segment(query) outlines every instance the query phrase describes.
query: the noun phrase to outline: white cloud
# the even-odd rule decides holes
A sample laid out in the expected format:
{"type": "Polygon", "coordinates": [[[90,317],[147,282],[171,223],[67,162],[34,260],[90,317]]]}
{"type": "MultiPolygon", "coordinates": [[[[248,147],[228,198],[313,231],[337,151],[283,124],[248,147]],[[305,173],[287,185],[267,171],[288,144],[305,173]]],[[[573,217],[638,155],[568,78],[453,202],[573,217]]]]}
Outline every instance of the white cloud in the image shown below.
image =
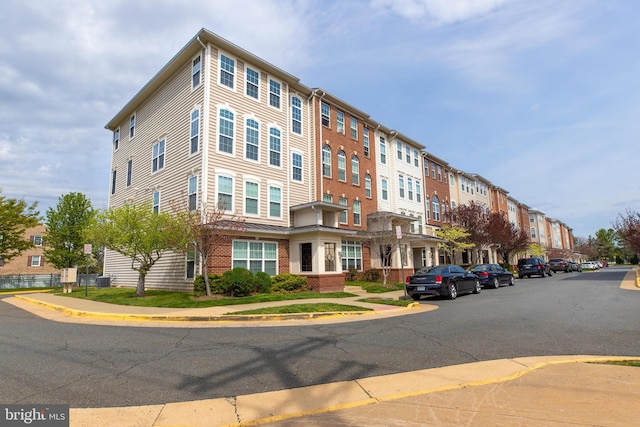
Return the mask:
{"type": "Polygon", "coordinates": [[[406,19],[413,21],[420,21],[424,20],[440,25],[456,23],[481,17],[497,9],[511,0],[397,0],[372,0],[372,4],[375,8],[388,9],[406,19]]]}

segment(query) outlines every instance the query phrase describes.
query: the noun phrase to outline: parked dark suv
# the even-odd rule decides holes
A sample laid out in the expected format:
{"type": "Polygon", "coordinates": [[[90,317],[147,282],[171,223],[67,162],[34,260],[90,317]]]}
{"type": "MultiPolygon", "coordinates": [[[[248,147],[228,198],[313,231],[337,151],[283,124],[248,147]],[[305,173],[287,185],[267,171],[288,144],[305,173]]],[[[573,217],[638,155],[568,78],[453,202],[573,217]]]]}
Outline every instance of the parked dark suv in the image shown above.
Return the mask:
{"type": "Polygon", "coordinates": [[[552,275],[552,271],[548,263],[544,259],[537,257],[531,257],[529,258],[523,258],[518,261],[518,276],[521,280],[525,276],[530,277],[533,275],[540,275],[543,279],[546,275],[550,276],[552,275]]]}
{"type": "Polygon", "coordinates": [[[572,271],[572,268],[569,260],[562,258],[557,258],[549,260],[549,265],[551,269],[554,273],[560,271],[562,271],[566,273],[572,271]]]}

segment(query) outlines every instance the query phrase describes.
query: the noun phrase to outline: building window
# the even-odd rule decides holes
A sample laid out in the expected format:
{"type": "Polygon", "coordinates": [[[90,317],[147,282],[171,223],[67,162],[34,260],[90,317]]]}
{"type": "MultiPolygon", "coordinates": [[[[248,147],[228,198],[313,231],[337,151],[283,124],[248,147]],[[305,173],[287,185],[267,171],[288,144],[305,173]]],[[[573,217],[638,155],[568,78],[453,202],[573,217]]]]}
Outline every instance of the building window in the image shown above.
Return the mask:
{"type": "Polygon", "coordinates": [[[367,127],[363,127],[363,146],[364,156],[367,158],[371,157],[370,156],[370,148],[369,135],[369,131],[367,127]]]}
{"type": "Polygon", "coordinates": [[[345,152],[341,150],[341,151],[338,152],[338,178],[341,182],[342,181],[346,182],[346,156],[345,152]]]}
{"type": "Polygon", "coordinates": [[[436,221],[440,221],[440,208],[439,199],[435,194],[432,199],[432,203],[433,219],[436,221]]]}
{"type": "Polygon", "coordinates": [[[234,88],[235,70],[235,61],[228,57],[223,54],[220,54],[220,84],[228,87],[232,89],[234,88]]]}
{"type": "Polygon", "coordinates": [[[421,202],[421,184],[419,180],[416,180],[415,186],[416,194],[416,200],[417,202],[421,202]]]}
{"type": "Polygon", "coordinates": [[[324,194],[323,197],[323,201],[329,203],[333,203],[333,196],[330,194],[324,194]]]}
{"type": "Polygon", "coordinates": [[[305,272],[309,272],[313,271],[313,260],[312,243],[300,243],[300,253],[301,271],[305,272]]]}
{"type": "Polygon", "coordinates": [[[404,198],[405,196],[404,175],[400,175],[398,176],[399,190],[399,197],[404,198]]]}
{"type": "Polygon", "coordinates": [[[414,150],[413,152],[414,158],[414,166],[417,167],[419,166],[419,157],[418,150],[414,150]]]}
{"type": "Polygon", "coordinates": [[[321,106],[322,125],[326,127],[330,127],[330,106],[322,101],[321,106]]]}
{"type": "Polygon", "coordinates": [[[341,250],[342,254],[341,258],[342,262],[342,270],[347,271],[351,269],[354,269],[358,271],[362,271],[362,247],[360,243],[353,241],[342,241],[341,246],[342,246],[341,250]]]}
{"type": "Polygon", "coordinates": [[[431,165],[431,176],[434,180],[436,177],[435,169],[435,165],[433,162],[431,165]]]}
{"type": "Polygon", "coordinates": [[[199,135],[200,125],[199,127],[200,119],[200,113],[199,109],[196,109],[191,112],[190,143],[190,154],[193,154],[199,151],[199,135]]]}
{"type": "Polygon", "coordinates": [[[366,198],[370,198],[372,197],[371,178],[370,174],[366,174],[365,177],[365,194],[366,198]]]}
{"type": "Polygon", "coordinates": [[[336,271],[336,244],[331,242],[324,242],[325,258],[325,271],[336,271]]]}
{"type": "Polygon", "coordinates": [[[113,133],[113,149],[114,151],[118,150],[119,146],[120,134],[120,128],[117,128],[113,133]]]}
{"type": "Polygon", "coordinates": [[[302,133],[302,102],[299,98],[295,96],[291,98],[292,131],[293,133],[301,135],[302,133]]]}
{"type": "Polygon", "coordinates": [[[233,179],[234,178],[222,175],[217,175],[217,204],[219,209],[223,211],[233,211],[233,179]]]}
{"type": "MultiPolygon", "coordinates": [[[[339,222],[342,224],[346,224],[348,223],[347,214],[347,209],[345,209],[340,211],[339,218],[339,222]]],[[[340,197],[339,200],[339,205],[343,206],[346,208],[348,206],[348,202],[346,198],[344,197],[340,197]]]]}
{"type": "Polygon", "coordinates": [[[327,177],[331,177],[332,175],[332,170],[331,150],[329,146],[324,144],[322,152],[323,176],[327,177]]]}
{"type": "Polygon", "coordinates": [[[255,161],[259,161],[259,124],[256,120],[252,119],[246,119],[245,136],[245,159],[255,161]]]}
{"type": "Polygon", "coordinates": [[[442,169],[440,165],[438,165],[437,168],[437,172],[438,180],[442,182],[442,169]]]}
{"type": "Polygon", "coordinates": [[[165,158],[165,138],[153,144],[152,150],[152,172],[156,172],[164,168],[165,158]]]}
{"type": "Polygon", "coordinates": [[[233,268],[240,267],[248,269],[255,273],[262,271],[272,276],[277,275],[277,260],[278,258],[277,243],[271,242],[249,241],[233,241],[232,260],[232,264],[233,268]]]}
{"type": "Polygon", "coordinates": [[[411,200],[413,200],[413,182],[412,178],[408,177],[407,180],[408,199],[411,200]]]}
{"type": "Polygon", "coordinates": [[[245,214],[250,215],[259,215],[259,184],[255,182],[247,181],[245,183],[245,206],[244,210],[245,214]]]}
{"type": "Polygon", "coordinates": [[[127,163],[127,170],[126,187],[130,187],[131,186],[132,178],[132,159],[129,159],[127,163]]]}
{"type": "Polygon", "coordinates": [[[361,202],[358,200],[354,200],[353,203],[353,211],[354,225],[361,225],[361,202]]]}
{"type": "Polygon", "coordinates": [[[356,140],[358,139],[357,124],[357,119],[353,117],[350,117],[350,130],[351,138],[356,140]]]}
{"type": "Polygon", "coordinates": [[[269,129],[269,165],[280,167],[281,165],[281,133],[279,129],[273,127],[269,129]]]}
{"type": "Polygon", "coordinates": [[[130,126],[129,139],[130,139],[134,138],[135,134],[136,116],[134,113],[130,118],[130,126]]]}
{"type": "Polygon", "coordinates": [[[431,201],[430,197],[427,195],[425,198],[425,208],[426,218],[427,220],[431,219],[430,207],[431,201]]]}
{"type": "Polygon", "coordinates": [[[296,152],[292,152],[292,158],[291,156],[292,164],[292,181],[303,182],[303,159],[302,154],[296,152]]]}
{"type": "Polygon", "coordinates": [[[185,260],[186,279],[194,279],[196,275],[196,267],[197,253],[195,250],[195,245],[191,244],[189,249],[186,253],[185,260]]]}
{"type": "Polygon", "coordinates": [[[269,79],[269,105],[275,108],[280,109],[281,99],[281,83],[278,82],[272,79],[269,79]]]}
{"type": "Polygon", "coordinates": [[[453,174],[449,174],[449,182],[450,186],[454,186],[454,176],[453,174]]]}
{"type": "Polygon", "coordinates": [[[152,196],[152,212],[156,214],[160,213],[159,212],[160,206],[160,191],[154,191],[153,195],[152,196]]]}
{"type": "Polygon", "coordinates": [[[197,196],[198,180],[197,176],[190,176],[188,180],[188,205],[189,211],[195,211],[197,208],[197,196]]]}
{"type": "Polygon", "coordinates": [[[247,66],[245,71],[246,79],[246,95],[257,100],[259,99],[259,92],[260,76],[259,72],[252,69],[247,66]]]}
{"type": "Polygon", "coordinates": [[[533,227],[531,227],[531,236],[532,238],[536,238],[536,229],[533,227]]]}
{"type": "Polygon", "coordinates": [[[352,184],[355,185],[360,185],[359,176],[359,160],[357,156],[353,155],[351,164],[352,168],[352,184]]]}
{"type": "Polygon", "coordinates": [[[201,57],[199,54],[197,57],[192,60],[192,89],[193,89],[199,86],[201,81],[201,57]]]}
{"type": "Polygon", "coordinates": [[[281,218],[282,193],[282,189],[278,187],[273,186],[269,186],[269,218],[281,218]]]}
{"type": "Polygon", "coordinates": [[[398,160],[402,160],[403,156],[402,149],[402,143],[399,141],[397,141],[396,144],[397,154],[397,158],[398,160]]]}
{"type": "Polygon", "coordinates": [[[337,132],[340,133],[344,134],[345,133],[345,129],[344,114],[342,111],[337,111],[337,132]]]}
{"type": "Polygon", "coordinates": [[[115,194],[116,188],[116,170],[114,170],[112,171],[111,182],[111,193],[112,195],[115,194]]]}
{"type": "Polygon", "coordinates": [[[383,178],[381,181],[381,194],[382,200],[388,200],[388,180],[383,178]]]}
{"type": "Polygon", "coordinates": [[[218,150],[226,153],[233,154],[234,138],[234,114],[230,111],[226,109],[222,109],[219,113],[219,141],[218,150]]]}
{"type": "Polygon", "coordinates": [[[380,144],[379,142],[380,150],[380,161],[382,164],[386,164],[386,143],[384,138],[382,137],[380,137],[380,144]]]}
{"type": "Polygon", "coordinates": [[[411,164],[411,149],[409,146],[405,146],[405,152],[406,162],[409,164],[411,164]]]}
{"type": "Polygon", "coordinates": [[[32,267],[41,267],[42,262],[41,261],[41,256],[37,255],[33,255],[28,257],[30,261],[29,264],[32,267]]]}
{"type": "Polygon", "coordinates": [[[39,247],[43,245],[43,240],[42,236],[38,235],[34,235],[36,236],[31,236],[31,243],[35,246],[39,247]]]}

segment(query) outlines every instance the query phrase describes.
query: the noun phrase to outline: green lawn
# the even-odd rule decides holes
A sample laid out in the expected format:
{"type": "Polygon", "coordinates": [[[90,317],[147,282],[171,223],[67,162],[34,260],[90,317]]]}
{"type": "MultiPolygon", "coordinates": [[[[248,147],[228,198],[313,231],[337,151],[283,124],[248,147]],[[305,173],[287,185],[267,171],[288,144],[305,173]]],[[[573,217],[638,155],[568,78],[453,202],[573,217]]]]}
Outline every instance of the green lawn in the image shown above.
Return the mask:
{"type": "Polygon", "coordinates": [[[59,293],[59,295],[68,297],[87,298],[91,300],[114,304],[153,307],[180,308],[194,308],[256,303],[263,302],[322,298],[343,298],[356,296],[354,294],[343,292],[326,293],[308,292],[285,294],[261,294],[244,297],[223,297],[217,296],[210,298],[202,297],[198,298],[188,293],[174,292],[155,290],[147,290],[144,297],[137,297],[133,288],[89,288],[87,297],[84,288],[79,288],[68,294],[59,293]]]}
{"type": "Polygon", "coordinates": [[[619,366],[640,367],[640,360],[619,360],[615,361],[594,362],[592,363],[600,364],[619,365],[619,366]]]}

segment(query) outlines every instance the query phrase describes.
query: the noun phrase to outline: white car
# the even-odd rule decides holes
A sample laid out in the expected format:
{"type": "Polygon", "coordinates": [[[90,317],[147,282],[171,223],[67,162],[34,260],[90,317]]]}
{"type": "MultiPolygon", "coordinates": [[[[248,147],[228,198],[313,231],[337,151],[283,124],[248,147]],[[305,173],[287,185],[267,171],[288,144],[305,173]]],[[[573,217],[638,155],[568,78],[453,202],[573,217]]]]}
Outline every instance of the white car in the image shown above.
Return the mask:
{"type": "Polygon", "coordinates": [[[595,263],[596,262],[590,261],[586,261],[588,262],[583,262],[581,265],[582,270],[597,270],[598,268],[595,263]]]}

